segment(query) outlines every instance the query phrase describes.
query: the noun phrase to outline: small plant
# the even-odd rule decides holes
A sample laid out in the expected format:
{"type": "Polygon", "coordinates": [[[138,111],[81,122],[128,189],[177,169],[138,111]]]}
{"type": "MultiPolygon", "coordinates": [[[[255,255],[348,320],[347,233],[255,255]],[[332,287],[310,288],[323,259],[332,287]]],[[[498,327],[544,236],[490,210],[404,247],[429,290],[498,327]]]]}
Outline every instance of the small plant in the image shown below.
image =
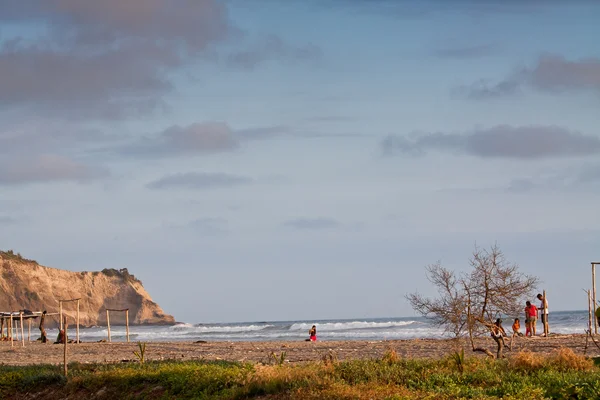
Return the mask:
{"type": "Polygon", "coordinates": [[[281,366],[285,362],[285,358],[287,354],[284,350],[278,357],[273,351],[270,355],[270,359],[273,363],[274,364],[281,366]]]}
{"type": "Polygon", "coordinates": [[[389,348],[385,353],[383,357],[382,356],[382,361],[386,362],[391,365],[391,364],[396,363],[399,359],[399,357],[395,349],[391,348],[389,348]]]}
{"type": "Polygon", "coordinates": [[[133,351],[133,354],[137,357],[141,364],[142,363],[143,364],[145,360],[146,347],[146,343],[144,342],[139,342],[138,340],[137,344],[139,349],[139,351],[133,351]]]}
{"type": "Polygon", "coordinates": [[[463,348],[459,351],[455,351],[452,355],[452,357],[459,372],[462,375],[464,372],[465,359],[464,348],[463,348]]]}

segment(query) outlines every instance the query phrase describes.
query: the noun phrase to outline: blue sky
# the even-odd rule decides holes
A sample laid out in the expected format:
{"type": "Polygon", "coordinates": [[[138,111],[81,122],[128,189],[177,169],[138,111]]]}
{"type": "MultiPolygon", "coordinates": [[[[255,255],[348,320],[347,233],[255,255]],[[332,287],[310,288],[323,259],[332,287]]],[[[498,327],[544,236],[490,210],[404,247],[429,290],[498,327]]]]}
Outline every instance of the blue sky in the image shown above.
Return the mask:
{"type": "Polygon", "coordinates": [[[541,277],[553,310],[583,309],[587,300],[581,289],[590,287],[590,261],[600,261],[600,131],[600,6],[592,2],[316,0],[146,1],[29,0],[0,5],[0,248],[15,250],[46,265],[78,271],[125,267],[141,279],[153,298],[178,320],[191,322],[351,318],[413,315],[404,295],[415,290],[433,295],[423,267],[439,260],[445,266],[464,271],[475,244],[485,247],[498,243],[508,259],[520,265],[523,272],[541,277]]]}

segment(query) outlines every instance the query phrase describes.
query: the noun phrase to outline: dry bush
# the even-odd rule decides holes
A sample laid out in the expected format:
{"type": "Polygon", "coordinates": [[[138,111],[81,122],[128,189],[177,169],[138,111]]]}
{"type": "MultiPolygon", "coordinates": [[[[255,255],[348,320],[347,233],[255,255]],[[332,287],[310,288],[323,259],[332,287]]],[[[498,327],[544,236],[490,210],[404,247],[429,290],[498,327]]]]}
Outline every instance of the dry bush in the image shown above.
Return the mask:
{"type": "Polygon", "coordinates": [[[391,347],[390,348],[389,347],[383,356],[381,360],[389,364],[392,364],[397,362],[400,358],[395,349],[391,347]]]}
{"type": "Polygon", "coordinates": [[[540,368],[544,366],[544,358],[541,356],[530,351],[522,351],[517,353],[509,359],[509,365],[512,369],[520,371],[527,372],[540,368]]]}
{"type": "Polygon", "coordinates": [[[552,353],[547,359],[548,365],[560,371],[567,371],[571,370],[582,371],[588,371],[594,368],[593,361],[582,355],[575,354],[572,349],[566,348],[560,348],[552,353]]]}

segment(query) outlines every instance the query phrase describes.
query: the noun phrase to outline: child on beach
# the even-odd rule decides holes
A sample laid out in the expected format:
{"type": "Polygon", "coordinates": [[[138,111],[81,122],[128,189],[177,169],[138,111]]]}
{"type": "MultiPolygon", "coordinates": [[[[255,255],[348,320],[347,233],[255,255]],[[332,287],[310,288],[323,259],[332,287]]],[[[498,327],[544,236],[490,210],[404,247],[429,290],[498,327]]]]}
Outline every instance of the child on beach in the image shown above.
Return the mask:
{"type": "Polygon", "coordinates": [[[513,337],[516,336],[523,336],[523,335],[520,331],[520,322],[519,318],[515,318],[514,322],[512,326],[513,333],[513,337]]]}

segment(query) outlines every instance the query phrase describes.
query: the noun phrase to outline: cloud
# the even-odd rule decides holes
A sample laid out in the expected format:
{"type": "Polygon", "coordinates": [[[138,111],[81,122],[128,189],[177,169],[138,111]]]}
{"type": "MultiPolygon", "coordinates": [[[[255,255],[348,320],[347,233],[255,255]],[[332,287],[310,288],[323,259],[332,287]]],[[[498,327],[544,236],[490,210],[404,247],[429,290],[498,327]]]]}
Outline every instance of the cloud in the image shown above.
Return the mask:
{"type": "Polygon", "coordinates": [[[220,152],[233,150],[239,146],[238,140],[234,133],[227,124],[218,122],[209,122],[205,123],[195,123],[185,127],[175,125],[168,128],[153,137],[145,137],[135,143],[124,146],[117,151],[132,155],[156,157],[169,156],[187,154],[203,154],[220,152]]]}
{"type": "Polygon", "coordinates": [[[509,95],[519,92],[522,88],[529,87],[539,91],[555,93],[570,91],[595,91],[600,92],[600,59],[596,58],[581,59],[576,61],[569,61],[564,56],[552,54],[543,54],[537,61],[536,66],[519,69],[510,74],[502,81],[495,83],[485,80],[481,80],[470,85],[458,88],[457,93],[462,94],[470,98],[476,99],[491,98],[509,95]]]}
{"type": "Polygon", "coordinates": [[[271,126],[251,128],[234,131],[228,124],[221,122],[196,123],[183,127],[176,125],[167,128],[156,135],[143,138],[137,141],[112,150],[125,154],[146,157],[163,157],[185,155],[209,154],[235,150],[244,141],[263,139],[278,136],[287,132],[287,128],[282,126],[271,126]]]}
{"type": "Polygon", "coordinates": [[[600,154],[600,137],[585,135],[555,126],[532,126],[514,127],[506,125],[502,125],[491,128],[476,130],[470,133],[461,134],[451,133],[433,133],[406,136],[390,135],[382,140],[381,145],[384,154],[388,155],[399,154],[420,155],[432,150],[438,151],[462,153],[485,158],[537,159],[554,157],[587,156],[600,154]]]}
{"type": "Polygon", "coordinates": [[[496,50],[496,46],[489,44],[483,45],[478,45],[462,47],[446,48],[440,49],[434,51],[434,55],[441,58],[462,59],[477,58],[490,55],[496,50]]]}
{"type": "Polygon", "coordinates": [[[243,176],[220,173],[201,173],[187,172],[189,173],[174,174],[165,176],[155,181],[148,183],[146,186],[151,189],[170,189],[177,188],[200,189],[208,189],[224,187],[229,187],[246,184],[253,182],[251,178],[243,176]]]}
{"type": "Polygon", "coordinates": [[[19,119],[11,123],[6,120],[10,119],[5,117],[3,126],[0,130],[0,154],[10,155],[19,153],[26,154],[36,153],[40,154],[58,151],[78,151],[91,149],[97,146],[106,144],[120,139],[118,134],[108,134],[98,129],[92,128],[82,128],[81,126],[63,121],[56,121],[32,116],[25,120],[19,119]]]}
{"type": "Polygon", "coordinates": [[[102,169],[91,167],[58,155],[42,155],[29,158],[23,156],[17,159],[5,159],[0,165],[0,185],[14,185],[38,182],[67,181],[72,181],[83,182],[107,176],[108,172],[102,169]]]}
{"type": "Polygon", "coordinates": [[[271,34],[263,38],[250,49],[231,53],[226,58],[226,63],[231,66],[240,67],[248,69],[252,69],[265,62],[272,59],[286,60],[291,62],[306,61],[314,61],[319,60],[322,56],[322,52],[321,48],[313,44],[309,44],[301,46],[295,46],[285,42],[279,36],[271,34]]]}
{"type": "Polygon", "coordinates": [[[284,222],[284,226],[300,230],[320,230],[340,228],[341,227],[341,223],[334,219],[328,218],[321,217],[317,218],[300,218],[289,220],[284,222]]]}
{"type": "Polygon", "coordinates": [[[69,118],[90,117],[115,119],[146,114],[166,108],[162,97],[174,88],[167,75],[188,60],[197,58],[210,44],[225,38],[232,29],[224,5],[216,0],[185,1],[149,0],[111,0],[84,2],[76,0],[49,0],[43,1],[23,0],[3,5],[0,22],[4,22],[41,27],[43,32],[39,37],[11,38],[0,47],[0,105],[9,106],[32,107],[37,111],[60,111],[69,118]]]}

